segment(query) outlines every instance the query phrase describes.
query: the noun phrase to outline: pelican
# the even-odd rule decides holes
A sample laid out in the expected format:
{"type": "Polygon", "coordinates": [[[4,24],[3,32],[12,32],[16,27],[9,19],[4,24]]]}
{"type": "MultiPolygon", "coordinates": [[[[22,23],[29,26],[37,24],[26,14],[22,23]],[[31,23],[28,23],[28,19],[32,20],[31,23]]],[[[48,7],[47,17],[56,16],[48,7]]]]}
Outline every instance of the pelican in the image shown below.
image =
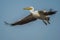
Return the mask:
{"type": "MultiPolygon", "coordinates": [[[[30,6],[31,7],[22,8],[25,10],[29,10],[30,12],[30,14],[26,17],[22,19],[19,21],[15,22],[9,25],[15,26],[16,25],[21,25],[26,24],[30,22],[34,21],[38,19],[42,20],[45,25],[50,24],[49,19],[50,21],[50,15],[56,14],[56,11],[49,10],[48,12],[45,10],[38,10],[40,11],[34,10],[34,7],[30,6]]],[[[4,22],[7,24],[10,24],[6,22],[4,22]]]]}

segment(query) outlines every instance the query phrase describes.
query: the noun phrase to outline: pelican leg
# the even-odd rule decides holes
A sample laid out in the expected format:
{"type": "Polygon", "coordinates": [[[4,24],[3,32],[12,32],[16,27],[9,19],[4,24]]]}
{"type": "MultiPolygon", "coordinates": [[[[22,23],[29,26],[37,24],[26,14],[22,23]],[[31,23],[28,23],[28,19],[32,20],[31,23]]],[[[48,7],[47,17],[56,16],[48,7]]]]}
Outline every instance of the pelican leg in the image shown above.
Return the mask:
{"type": "Polygon", "coordinates": [[[50,17],[48,17],[44,20],[46,20],[48,24],[50,24],[49,19],[50,21],[50,17]]]}
{"type": "Polygon", "coordinates": [[[50,24],[49,20],[48,22],[47,20],[48,24],[50,24]]]}
{"type": "Polygon", "coordinates": [[[47,25],[47,24],[43,19],[44,24],[47,25]]]}

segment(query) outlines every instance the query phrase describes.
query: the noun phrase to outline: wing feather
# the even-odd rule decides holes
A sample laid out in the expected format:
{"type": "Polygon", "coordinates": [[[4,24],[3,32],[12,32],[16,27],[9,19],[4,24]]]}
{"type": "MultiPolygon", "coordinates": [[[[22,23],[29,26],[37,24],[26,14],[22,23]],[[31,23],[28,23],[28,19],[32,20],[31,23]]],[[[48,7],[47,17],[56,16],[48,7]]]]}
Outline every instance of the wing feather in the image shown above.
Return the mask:
{"type": "MultiPolygon", "coordinates": [[[[18,25],[22,25],[28,23],[32,21],[35,21],[36,19],[36,17],[35,19],[31,13],[30,15],[29,15],[21,20],[17,22],[10,24],[13,26],[18,25]]],[[[7,24],[9,23],[4,22],[7,24]]]]}
{"type": "Polygon", "coordinates": [[[47,12],[39,11],[38,10],[39,14],[46,15],[52,15],[56,14],[57,11],[51,11],[47,12]]]}
{"type": "Polygon", "coordinates": [[[56,14],[57,11],[50,11],[52,12],[47,12],[43,14],[45,15],[52,15],[56,14]]]}

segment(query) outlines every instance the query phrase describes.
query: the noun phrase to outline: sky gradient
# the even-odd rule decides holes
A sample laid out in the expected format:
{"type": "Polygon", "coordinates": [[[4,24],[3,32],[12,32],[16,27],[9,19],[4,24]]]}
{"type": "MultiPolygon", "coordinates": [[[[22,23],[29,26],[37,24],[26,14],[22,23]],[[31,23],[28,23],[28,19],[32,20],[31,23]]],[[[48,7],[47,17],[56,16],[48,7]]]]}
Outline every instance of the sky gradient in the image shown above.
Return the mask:
{"type": "Polygon", "coordinates": [[[0,0],[0,40],[60,40],[60,0],[0,0]],[[57,10],[58,11],[55,15],[51,16],[51,18],[50,23],[52,23],[47,25],[47,27],[41,20],[37,20],[33,22],[28,23],[28,24],[23,25],[19,25],[12,27],[14,26],[6,25],[5,26],[4,21],[7,21],[8,23],[12,23],[22,19],[23,18],[30,14],[29,11],[23,10],[24,7],[30,7],[28,6],[32,6],[36,9],[34,10],[43,10],[44,9],[49,10],[51,7],[53,10],[57,10]]]}

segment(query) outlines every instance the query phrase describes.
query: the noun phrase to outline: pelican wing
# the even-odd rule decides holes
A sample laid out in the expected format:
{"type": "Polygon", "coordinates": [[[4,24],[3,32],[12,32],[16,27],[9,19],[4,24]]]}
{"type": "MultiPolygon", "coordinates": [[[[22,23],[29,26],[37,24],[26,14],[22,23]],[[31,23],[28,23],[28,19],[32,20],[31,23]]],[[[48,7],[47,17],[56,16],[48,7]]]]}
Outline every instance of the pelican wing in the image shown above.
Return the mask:
{"type": "Polygon", "coordinates": [[[31,13],[30,15],[29,15],[21,20],[17,22],[11,24],[12,26],[17,25],[22,25],[28,23],[32,21],[35,21],[36,19],[36,17],[35,19],[31,13]]]}
{"type": "Polygon", "coordinates": [[[57,11],[51,11],[47,12],[39,11],[38,10],[39,14],[46,15],[51,15],[56,14],[57,11]]]}
{"type": "Polygon", "coordinates": [[[44,15],[52,15],[56,14],[57,11],[51,11],[44,13],[44,15]]]}

